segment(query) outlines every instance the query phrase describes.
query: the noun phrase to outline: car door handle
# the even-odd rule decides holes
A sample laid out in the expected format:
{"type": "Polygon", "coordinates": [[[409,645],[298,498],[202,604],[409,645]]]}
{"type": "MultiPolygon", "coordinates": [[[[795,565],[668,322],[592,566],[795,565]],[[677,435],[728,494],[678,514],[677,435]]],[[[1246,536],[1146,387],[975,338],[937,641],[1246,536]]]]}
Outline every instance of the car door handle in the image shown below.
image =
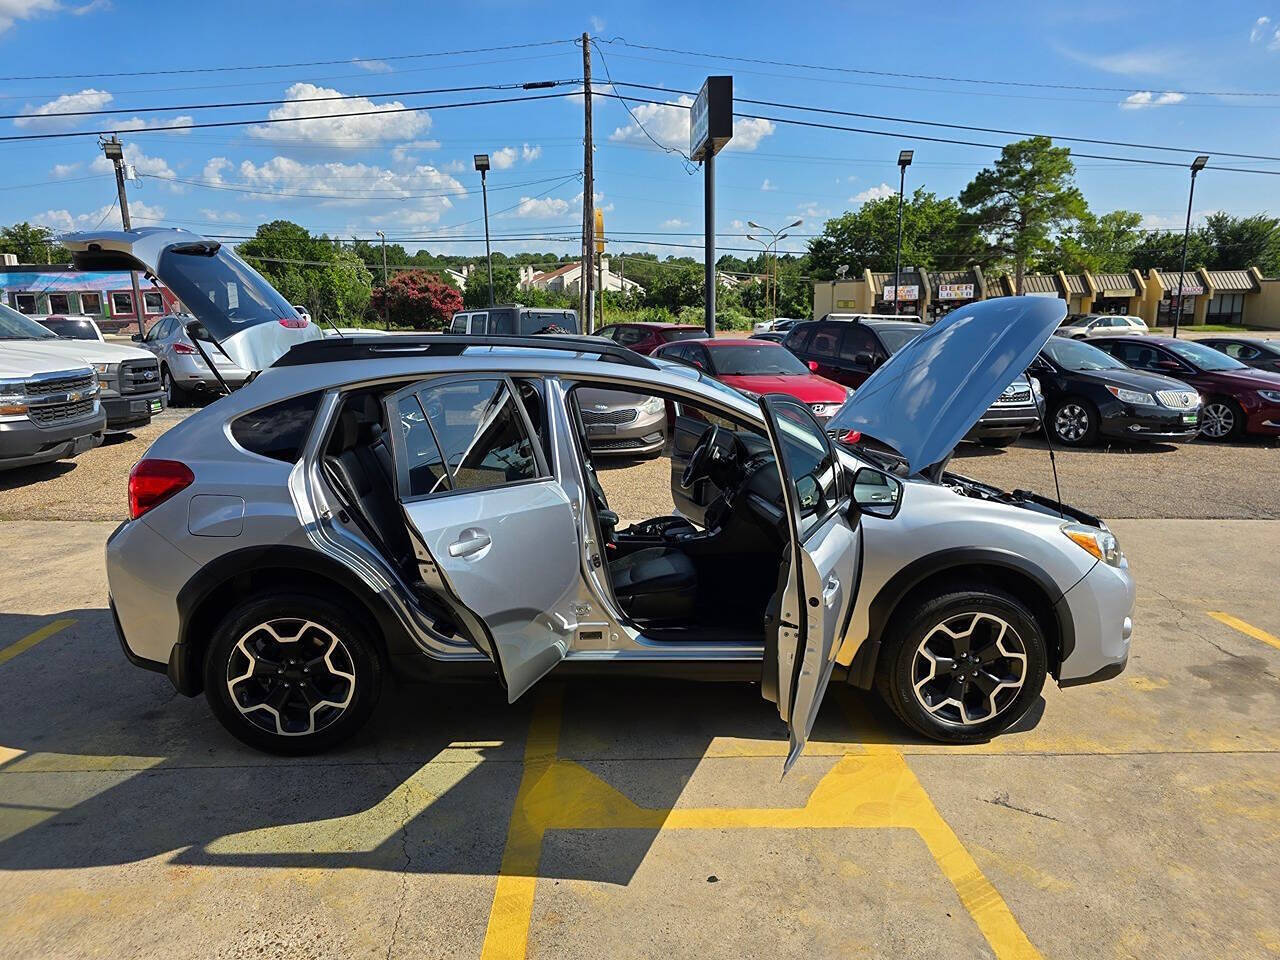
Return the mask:
{"type": "Polygon", "coordinates": [[[824,603],[829,604],[832,598],[840,588],[840,582],[836,577],[832,576],[827,579],[823,592],[823,599],[824,603]]]}
{"type": "Polygon", "coordinates": [[[467,557],[477,553],[491,545],[491,539],[485,531],[478,528],[467,528],[460,534],[459,539],[449,545],[448,552],[451,557],[467,557]]]}

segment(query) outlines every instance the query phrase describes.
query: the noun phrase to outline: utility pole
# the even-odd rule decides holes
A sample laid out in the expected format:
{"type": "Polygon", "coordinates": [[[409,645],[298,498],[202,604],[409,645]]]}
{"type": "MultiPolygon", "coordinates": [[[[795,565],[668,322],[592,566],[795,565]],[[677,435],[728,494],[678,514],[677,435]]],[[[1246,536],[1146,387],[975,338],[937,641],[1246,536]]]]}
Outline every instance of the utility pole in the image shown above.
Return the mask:
{"type": "Polygon", "coordinates": [[[594,332],[594,299],[592,293],[592,266],[594,254],[594,188],[593,165],[592,98],[592,82],[590,48],[590,35],[584,31],[581,37],[583,58],[584,106],[583,218],[582,266],[581,271],[580,294],[581,317],[583,332],[589,334],[594,332]]]}
{"type": "MultiPolygon", "coordinates": [[[[113,162],[116,179],[122,226],[125,231],[131,231],[131,225],[125,183],[125,167],[123,153],[123,145],[117,136],[113,135],[109,140],[99,140],[106,158],[113,162]]],[[[133,301],[139,334],[145,336],[144,307],[137,272],[130,270],[133,301]]]]}
{"type": "Polygon", "coordinates": [[[1205,167],[1209,158],[1206,154],[1195,157],[1190,167],[1191,175],[1187,214],[1181,253],[1181,264],[1177,295],[1174,302],[1173,323],[1172,337],[1177,338],[1182,311],[1184,278],[1185,278],[1186,259],[1195,183],[1197,173],[1205,167]]]}
{"type": "Polygon", "coordinates": [[[384,329],[390,331],[389,320],[389,304],[388,273],[386,247],[386,240],[384,232],[380,230],[375,232],[381,238],[381,244],[383,275],[383,299],[384,329]]]}

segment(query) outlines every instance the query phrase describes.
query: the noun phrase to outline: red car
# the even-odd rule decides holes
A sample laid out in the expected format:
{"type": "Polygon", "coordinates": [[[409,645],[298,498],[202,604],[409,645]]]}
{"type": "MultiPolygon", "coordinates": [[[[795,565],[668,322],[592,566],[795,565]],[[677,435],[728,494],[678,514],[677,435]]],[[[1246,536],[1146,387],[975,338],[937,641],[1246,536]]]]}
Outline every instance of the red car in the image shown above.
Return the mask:
{"type": "Polygon", "coordinates": [[[606,326],[596,331],[596,335],[608,338],[620,345],[642,354],[648,355],[662,345],[682,340],[705,338],[707,333],[702,326],[667,323],[623,323],[606,326]]]}
{"type": "Polygon", "coordinates": [[[850,393],[844,386],[814,373],[792,353],[780,344],[766,340],[724,338],[692,340],[664,345],[653,352],[653,357],[691,364],[753,399],[769,393],[786,394],[808,404],[817,419],[824,422],[843,405],[850,393]]]}

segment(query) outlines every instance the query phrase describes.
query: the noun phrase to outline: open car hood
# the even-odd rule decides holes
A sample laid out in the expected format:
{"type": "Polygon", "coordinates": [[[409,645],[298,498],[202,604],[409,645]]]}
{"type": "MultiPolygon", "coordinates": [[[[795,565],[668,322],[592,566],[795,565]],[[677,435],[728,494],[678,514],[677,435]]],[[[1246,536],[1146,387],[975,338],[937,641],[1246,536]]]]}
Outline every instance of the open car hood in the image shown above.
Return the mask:
{"type": "MultiPolygon", "coordinates": [[[[181,229],[148,227],[129,230],[108,230],[69,234],[59,239],[71,252],[75,267],[85,271],[137,270],[164,283],[205,327],[224,353],[235,365],[249,371],[262,371],[297,343],[322,337],[319,327],[298,315],[292,305],[259,273],[233,253],[230,247],[181,229]]],[[[151,281],[139,281],[145,291],[151,281]]]]}
{"type": "Polygon", "coordinates": [[[945,459],[1007,386],[1026,369],[1066,315],[1066,303],[1058,298],[1010,297],[977,302],[957,309],[910,341],[867,379],[827,423],[828,430],[857,430],[891,447],[904,457],[913,475],[945,459]]]}

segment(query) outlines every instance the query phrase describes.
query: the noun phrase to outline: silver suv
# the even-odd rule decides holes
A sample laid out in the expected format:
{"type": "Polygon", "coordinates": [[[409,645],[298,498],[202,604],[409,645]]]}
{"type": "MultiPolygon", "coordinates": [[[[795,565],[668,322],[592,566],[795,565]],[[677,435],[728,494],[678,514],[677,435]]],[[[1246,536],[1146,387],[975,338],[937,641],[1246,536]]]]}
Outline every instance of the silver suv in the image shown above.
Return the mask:
{"type": "Polygon", "coordinates": [[[163,674],[185,695],[204,692],[214,713],[236,737],[266,750],[294,753],[323,749],[349,735],[370,716],[386,674],[433,678],[491,670],[513,701],[562,662],[577,669],[756,680],[790,730],[788,768],[803,749],[829,681],[873,687],[915,732],[950,743],[984,741],[1024,717],[1050,674],[1063,686],[1114,677],[1128,660],[1134,590],[1125,559],[1104,523],[1046,498],[1005,492],[944,472],[951,450],[1015,375],[1025,369],[1062,318],[1062,302],[1013,297],[974,304],[951,313],[887,361],[828,423],[829,430],[870,434],[896,454],[842,450],[801,402],[776,394],[753,401],[688,367],[668,364],[592,338],[438,336],[323,340],[295,347],[248,385],[177,425],[156,441],[129,477],[130,515],[106,544],[111,604],[127,658],[163,674]],[[680,512],[622,528],[596,477],[579,398],[581,390],[615,390],[661,397],[672,427],[672,495],[680,512]]]}

